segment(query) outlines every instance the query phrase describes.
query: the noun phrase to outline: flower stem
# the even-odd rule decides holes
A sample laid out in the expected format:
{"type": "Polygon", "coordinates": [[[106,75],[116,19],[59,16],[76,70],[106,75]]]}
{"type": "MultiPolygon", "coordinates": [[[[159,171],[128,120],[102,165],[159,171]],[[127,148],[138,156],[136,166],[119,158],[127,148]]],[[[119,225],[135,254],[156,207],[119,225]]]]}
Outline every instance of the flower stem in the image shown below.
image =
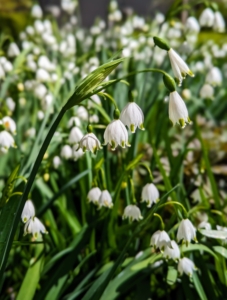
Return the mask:
{"type": "Polygon", "coordinates": [[[150,169],[145,163],[142,162],[138,164],[142,166],[148,171],[151,182],[153,182],[153,177],[152,173],[150,169]]]}
{"type": "Polygon", "coordinates": [[[158,207],[160,208],[164,206],[173,204],[178,205],[182,208],[183,217],[186,219],[187,217],[188,219],[188,213],[184,206],[180,203],[176,201],[170,201],[168,202],[163,204],[158,207]]]}
{"type": "Polygon", "coordinates": [[[159,214],[155,213],[153,214],[154,216],[159,218],[161,223],[161,230],[163,231],[165,229],[165,225],[162,218],[159,214]]]}

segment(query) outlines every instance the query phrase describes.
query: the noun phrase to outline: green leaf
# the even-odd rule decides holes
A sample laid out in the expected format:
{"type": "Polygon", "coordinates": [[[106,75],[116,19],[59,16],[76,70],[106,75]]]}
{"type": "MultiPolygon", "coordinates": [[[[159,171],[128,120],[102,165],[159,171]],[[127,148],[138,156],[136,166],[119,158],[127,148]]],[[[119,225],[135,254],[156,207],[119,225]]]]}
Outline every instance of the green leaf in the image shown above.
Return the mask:
{"type": "Polygon", "coordinates": [[[212,230],[200,229],[199,232],[205,236],[212,238],[218,239],[222,239],[223,240],[227,238],[227,231],[212,230]]]}
{"type": "Polygon", "coordinates": [[[196,289],[199,295],[201,300],[207,300],[207,298],[201,283],[199,278],[196,272],[193,272],[193,281],[196,289]]]}
{"type": "Polygon", "coordinates": [[[221,255],[227,259],[227,249],[222,246],[213,246],[214,251],[221,255]]]}
{"type": "Polygon", "coordinates": [[[171,285],[172,285],[176,282],[178,274],[177,270],[174,268],[170,266],[169,266],[167,274],[167,279],[166,279],[168,284],[171,285]]]}
{"type": "MultiPolygon", "coordinates": [[[[21,286],[19,292],[17,296],[17,300],[22,300],[27,299],[25,300],[30,300],[34,299],[35,292],[40,279],[41,268],[43,261],[43,256],[42,256],[37,260],[39,261],[35,261],[36,258],[34,258],[35,263],[31,265],[28,269],[21,286]]],[[[43,245],[37,245],[36,248],[36,257],[38,257],[42,251],[44,247],[43,245]]]]}
{"type": "Polygon", "coordinates": [[[184,245],[182,245],[181,250],[182,252],[195,251],[205,251],[209,253],[216,258],[217,258],[216,254],[209,248],[207,246],[200,244],[189,244],[188,246],[184,245]]]}
{"type": "Polygon", "coordinates": [[[145,260],[143,260],[143,261],[136,264],[130,269],[134,270],[138,270],[137,271],[148,267],[148,266],[152,264],[156,261],[162,259],[162,254],[153,254],[153,255],[145,260]]]}

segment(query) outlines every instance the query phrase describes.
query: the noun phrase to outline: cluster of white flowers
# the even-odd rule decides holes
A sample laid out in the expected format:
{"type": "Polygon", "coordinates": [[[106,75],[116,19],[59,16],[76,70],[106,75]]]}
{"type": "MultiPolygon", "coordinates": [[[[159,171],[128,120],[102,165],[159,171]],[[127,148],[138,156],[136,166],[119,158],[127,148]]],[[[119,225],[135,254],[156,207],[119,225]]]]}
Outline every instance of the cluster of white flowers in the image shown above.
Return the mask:
{"type": "Polygon", "coordinates": [[[37,239],[40,235],[40,233],[44,234],[48,233],[47,232],[44,225],[43,224],[35,215],[35,209],[32,201],[31,200],[27,200],[24,207],[21,217],[22,218],[22,222],[25,223],[24,230],[24,235],[30,233],[32,234],[34,239],[37,239]]]}
{"type": "Polygon", "coordinates": [[[93,187],[88,193],[87,198],[89,202],[93,202],[94,204],[98,206],[99,209],[103,207],[112,208],[113,204],[112,202],[112,198],[108,190],[104,189],[106,190],[101,191],[98,187],[93,187]]]}

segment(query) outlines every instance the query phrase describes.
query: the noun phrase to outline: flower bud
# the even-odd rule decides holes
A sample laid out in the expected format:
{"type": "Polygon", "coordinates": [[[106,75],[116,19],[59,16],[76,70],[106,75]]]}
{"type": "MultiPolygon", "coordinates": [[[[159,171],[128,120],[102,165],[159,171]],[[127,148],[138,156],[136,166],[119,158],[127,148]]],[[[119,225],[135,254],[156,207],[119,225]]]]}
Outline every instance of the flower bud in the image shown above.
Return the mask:
{"type": "Polygon", "coordinates": [[[158,37],[155,37],[153,38],[155,45],[164,50],[169,51],[170,49],[170,47],[167,41],[158,37]]]}
{"type": "Polygon", "coordinates": [[[170,93],[176,91],[176,85],[174,80],[170,75],[166,74],[164,75],[163,76],[163,81],[166,87],[170,92],[170,93]]]}

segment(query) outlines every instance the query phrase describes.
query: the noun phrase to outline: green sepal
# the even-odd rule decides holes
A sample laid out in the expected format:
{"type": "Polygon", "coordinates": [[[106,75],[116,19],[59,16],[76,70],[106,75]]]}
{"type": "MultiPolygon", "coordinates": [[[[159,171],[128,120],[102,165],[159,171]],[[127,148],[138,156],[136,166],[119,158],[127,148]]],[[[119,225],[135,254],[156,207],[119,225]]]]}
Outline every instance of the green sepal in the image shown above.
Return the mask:
{"type": "Polygon", "coordinates": [[[177,91],[176,90],[176,84],[174,80],[171,76],[166,73],[163,76],[163,81],[167,89],[171,92],[177,91]]]}

